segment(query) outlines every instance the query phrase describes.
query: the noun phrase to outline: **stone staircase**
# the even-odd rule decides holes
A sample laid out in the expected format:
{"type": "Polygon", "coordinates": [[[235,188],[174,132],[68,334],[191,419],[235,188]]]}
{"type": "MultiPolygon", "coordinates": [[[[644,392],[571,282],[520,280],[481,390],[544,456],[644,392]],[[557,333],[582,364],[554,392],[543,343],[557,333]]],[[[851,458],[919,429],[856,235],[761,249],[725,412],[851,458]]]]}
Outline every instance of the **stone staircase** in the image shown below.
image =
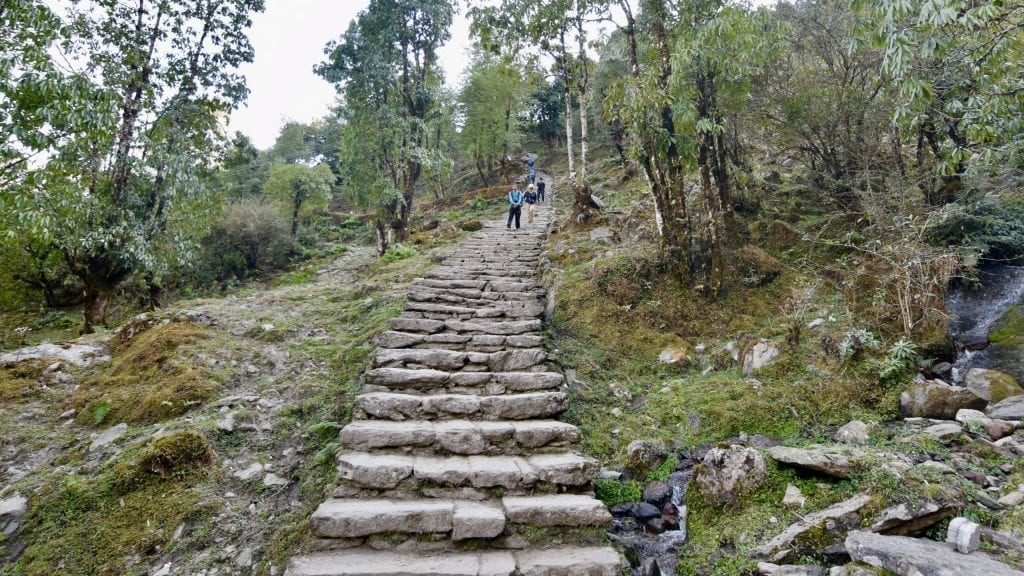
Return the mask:
{"type": "Polygon", "coordinates": [[[402,314],[378,339],[372,369],[365,373],[353,421],[341,431],[337,489],[312,515],[309,525],[317,539],[309,552],[292,559],[285,576],[612,576],[621,573],[621,557],[606,544],[604,529],[612,518],[604,505],[592,496],[590,483],[599,470],[596,462],[574,452],[581,435],[576,427],[554,419],[567,408],[562,375],[549,367],[541,333],[547,293],[537,280],[545,232],[553,216],[550,204],[542,204],[533,223],[516,232],[506,230],[504,220],[490,223],[439,265],[415,281],[402,314]]]}

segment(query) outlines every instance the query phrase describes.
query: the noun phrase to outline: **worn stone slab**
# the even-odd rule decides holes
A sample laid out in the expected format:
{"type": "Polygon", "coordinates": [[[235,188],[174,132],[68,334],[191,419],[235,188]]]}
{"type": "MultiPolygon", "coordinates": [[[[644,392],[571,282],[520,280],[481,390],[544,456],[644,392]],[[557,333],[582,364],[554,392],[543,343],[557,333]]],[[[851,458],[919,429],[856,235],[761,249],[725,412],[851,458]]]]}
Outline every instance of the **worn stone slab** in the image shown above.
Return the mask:
{"type": "Polygon", "coordinates": [[[477,538],[494,538],[502,534],[505,528],[506,520],[505,514],[501,508],[492,504],[467,501],[456,501],[454,507],[452,534],[452,540],[456,541],[477,538]]]}
{"type": "Polygon", "coordinates": [[[436,370],[458,370],[465,366],[470,361],[466,352],[442,350],[394,349],[388,349],[378,348],[375,353],[373,361],[375,367],[397,367],[410,365],[421,366],[436,370]]]}
{"type": "Polygon", "coordinates": [[[865,460],[865,453],[861,450],[848,445],[814,445],[804,448],[799,448],[780,446],[771,447],[768,451],[770,456],[777,461],[820,472],[840,478],[846,478],[865,460]]]}
{"type": "Polygon", "coordinates": [[[524,576],[618,576],[621,569],[621,560],[617,552],[609,547],[581,547],[579,548],[530,549],[515,552],[519,575],[524,576]]]}
{"type": "Polygon", "coordinates": [[[363,378],[364,383],[373,385],[386,386],[390,388],[396,388],[417,387],[425,385],[432,385],[443,384],[449,380],[449,372],[432,369],[377,368],[365,372],[363,378]]]}
{"type": "Polygon", "coordinates": [[[850,532],[845,541],[845,546],[852,559],[905,576],[927,575],[932,576],[1020,576],[1024,573],[981,553],[963,554],[956,552],[951,544],[900,536],[886,536],[864,531],[850,532]]]}
{"type": "Polygon", "coordinates": [[[359,452],[351,452],[339,456],[338,473],[339,479],[348,480],[367,487],[379,489],[394,488],[405,479],[412,475],[415,458],[410,456],[398,455],[378,455],[359,452]]]}
{"type": "Polygon", "coordinates": [[[496,420],[502,420],[506,419],[515,420],[552,417],[562,413],[567,407],[567,396],[561,392],[542,392],[538,393],[515,394],[495,396],[485,396],[480,398],[480,410],[486,418],[496,420]]]}
{"type": "Polygon", "coordinates": [[[394,330],[406,332],[411,332],[431,334],[443,331],[445,327],[445,322],[440,320],[420,319],[415,319],[398,317],[389,320],[389,326],[394,330]]]}
{"type": "Polygon", "coordinates": [[[363,451],[381,448],[412,447],[431,446],[435,441],[435,429],[432,423],[420,421],[388,421],[359,420],[351,422],[342,429],[339,435],[339,440],[346,449],[363,451]]]}
{"type": "Polygon", "coordinates": [[[556,484],[577,486],[586,484],[597,476],[600,468],[596,460],[570,453],[546,454],[532,456],[526,459],[537,471],[539,480],[556,484]]]}
{"type": "Polygon", "coordinates": [[[524,334],[532,332],[539,332],[542,328],[542,322],[539,320],[527,320],[496,322],[491,322],[448,320],[445,324],[446,329],[461,333],[502,335],[506,336],[524,334]]]}
{"type": "Polygon", "coordinates": [[[569,494],[518,497],[503,497],[502,502],[508,521],[512,523],[546,527],[553,526],[605,526],[611,521],[611,515],[604,503],[589,496],[569,494]]]}
{"type": "Polygon", "coordinates": [[[449,552],[430,554],[402,553],[389,550],[379,551],[359,548],[355,549],[304,555],[291,559],[284,576],[504,576],[512,576],[517,568],[512,552],[498,551],[453,553],[449,552]]]}
{"type": "Polygon", "coordinates": [[[859,494],[851,498],[828,507],[808,514],[799,519],[767,542],[751,550],[749,555],[753,557],[764,557],[776,562],[787,557],[791,547],[798,538],[809,531],[818,528],[822,523],[847,517],[857,513],[870,502],[870,497],[865,494],[859,494]]]}
{"type": "Polygon", "coordinates": [[[542,349],[522,349],[507,351],[495,352],[490,354],[488,358],[488,367],[493,372],[508,372],[524,370],[541,365],[547,360],[547,353],[542,349]]]}
{"type": "Polygon", "coordinates": [[[377,500],[329,499],[321,504],[310,518],[310,525],[315,535],[326,538],[352,538],[387,532],[418,533],[447,532],[452,530],[455,505],[452,501],[437,499],[403,500],[377,500]]]}

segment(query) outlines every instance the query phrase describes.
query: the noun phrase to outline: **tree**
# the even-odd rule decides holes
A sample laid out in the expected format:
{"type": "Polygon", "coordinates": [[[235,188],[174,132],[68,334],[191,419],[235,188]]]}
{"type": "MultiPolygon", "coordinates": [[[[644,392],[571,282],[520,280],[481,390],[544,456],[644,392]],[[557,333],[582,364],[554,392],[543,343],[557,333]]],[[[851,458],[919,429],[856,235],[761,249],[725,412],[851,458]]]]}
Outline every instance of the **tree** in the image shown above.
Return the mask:
{"type": "Polygon", "coordinates": [[[898,106],[894,115],[895,122],[916,141],[916,168],[938,178],[923,178],[922,187],[931,204],[942,204],[955,200],[962,185],[962,177],[977,160],[990,161],[1020,136],[1024,109],[1024,48],[1020,42],[1024,25],[1024,5],[1018,1],[966,2],[962,0],[857,0],[853,6],[865,20],[860,37],[883,51],[882,74],[892,79],[898,94],[898,106]]]}
{"type": "Polygon", "coordinates": [[[327,163],[321,163],[314,167],[310,167],[303,164],[278,164],[273,168],[267,181],[264,185],[264,191],[267,196],[281,203],[289,213],[291,226],[290,230],[293,238],[297,235],[301,215],[326,208],[331,198],[334,176],[327,163]]]}
{"type": "MultiPolygon", "coordinates": [[[[521,145],[520,116],[524,109],[528,85],[521,71],[523,63],[477,51],[470,66],[465,73],[465,82],[459,98],[464,124],[459,138],[462,150],[473,162],[484,186],[488,186],[487,173],[496,165],[501,165],[506,184],[509,184],[510,169],[509,162],[521,145]]],[[[518,165],[518,157],[514,162],[518,165]]]]}
{"type": "Polygon", "coordinates": [[[86,107],[77,129],[60,139],[50,138],[50,156],[42,168],[27,170],[20,176],[13,203],[23,233],[35,234],[57,249],[73,275],[82,281],[85,291],[85,332],[106,321],[107,308],[116,289],[134,273],[142,274],[154,296],[158,296],[161,278],[172,260],[187,260],[194,247],[198,218],[190,211],[206,204],[202,177],[220,140],[218,120],[246,96],[244,80],[234,69],[254,56],[245,33],[252,12],[262,10],[264,0],[137,0],[129,4],[113,0],[81,0],[70,13],[72,26],[61,44],[70,61],[82,66],[79,83],[89,79],[110,105],[86,107]]]}
{"type": "Polygon", "coordinates": [[[352,22],[340,41],[333,41],[324,49],[328,59],[315,68],[316,73],[335,85],[344,98],[340,114],[345,124],[342,148],[357,154],[342,157],[349,159],[348,168],[343,170],[347,186],[358,190],[357,194],[372,194],[382,208],[377,222],[378,244],[383,253],[389,244],[389,227],[400,241],[406,239],[417,182],[423,171],[423,152],[428,141],[426,121],[436,107],[436,97],[440,79],[437,73],[437,50],[450,36],[453,8],[449,0],[371,0],[369,7],[352,22]]]}

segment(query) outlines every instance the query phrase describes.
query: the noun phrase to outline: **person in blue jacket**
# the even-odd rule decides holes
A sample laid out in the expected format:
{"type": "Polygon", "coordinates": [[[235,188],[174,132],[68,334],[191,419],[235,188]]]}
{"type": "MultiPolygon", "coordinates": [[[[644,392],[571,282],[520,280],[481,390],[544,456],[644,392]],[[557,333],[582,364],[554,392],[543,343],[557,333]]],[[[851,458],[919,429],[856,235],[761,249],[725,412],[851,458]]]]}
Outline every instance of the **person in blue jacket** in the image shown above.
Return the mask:
{"type": "Polygon", "coordinates": [[[534,206],[537,202],[537,195],[534,184],[530,184],[524,198],[527,209],[527,222],[531,224],[534,217],[534,206]]]}
{"type": "Polygon", "coordinates": [[[516,187],[514,187],[508,192],[509,210],[509,214],[506,229],[511,229],[512,222],[515,221],[515,226],[517,230],[520,228],[520,223],[522,206],[524,202],[524,193],[516,187]]]}

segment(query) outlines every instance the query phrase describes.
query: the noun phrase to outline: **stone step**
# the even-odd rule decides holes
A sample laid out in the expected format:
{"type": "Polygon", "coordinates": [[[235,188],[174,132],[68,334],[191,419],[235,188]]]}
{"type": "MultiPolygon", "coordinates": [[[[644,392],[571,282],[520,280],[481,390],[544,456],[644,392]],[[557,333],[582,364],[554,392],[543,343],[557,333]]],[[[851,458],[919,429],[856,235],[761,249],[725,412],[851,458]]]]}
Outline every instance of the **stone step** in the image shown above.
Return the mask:
{"type": "Polygon", "coordinates": [[[392,331],[383,332],[375,338],[375,342],[379,347],[394,349],[408,348],[427,349],[447,349],[461,351],[486,352],[494,352],[506,348],[538,348],[543,346],[543,339],[540,335],[534,334],[507,336],[478,334],[474,335],[449,332],[426,334],[414,332],[392,331]]]}
{"type": "Polygon", "coordinates": [[[326,538],[354,538],[383,533],[450,533],[451,540],[456,541],[477,538],[495,538],[504,532],[506,521],[504,510],[496,504],[470,501],[457,501],[429,498],[416,500],[358,499],[330,499],[321,504],[310,518],[310,525],[315,536],[326,538]]]}
{"type": "Polygon", "coordinates": [[[490,270],[483,272],[468,272],[450,268],[435,268],[428,271],[423,275],[425,279],[452,281],[473,281],[496,282],[516,282],[521,283],[536,279],[537,275],[537,271],[535,270],[529,273],[522,273],[510,274],[503,271],[490,270]]]}
{"type": "Polygon", "coordinates": [[[542,289],[541,285],[535,280],[467,280],[418,278],[413,281],[414,286],[441,288],[475,289],[495,292],[522,292],[542,289]]]}
{"type": "Polygon", "coordinates": [[[475,307],[412,301],[407,301],[401,317],[406,318],[428,318],[445,320],[451,319],[469,320],[490,318],[497,319],[512,319],[517,320],[538,318],[544,313],[544,306],[537,303],[516,306],[511,303],[493,302],[487,307],[475,307]]]}
{"type": "Polygon", "coordinates": [[[383,490],[396,488],[401,484],[413,489],[427,483],[431,486],[471,486],[475,488],[501,487],[511,490],[533,487],[541,483],[562,486],[581,486],[590,482],[598,472],[597,461],[573,453],[541,454],[527,457],[509,456],[416,456],[400,454],[383,454],[360,452],[350,452],[339,455],[338,478],[358,487],[383,490]]]}
{"type": "Polygon", "coordinates": [[[374,418],[390,420],[455,419],[488,420],[520,420],[555,417],[567,409],[567,395],[561,392],[541,392],[487,396],[460,394],[421,395],[383,392],[371,392],[357,395],[356,405],[367,415],[374,418]]]}
{"type": "Polygon", "coordinates": [[[357,420],[348,424],[341,430],[339,438],[343,447],[349,450],[368,451],[377,449],[428,448],[460,455],[476,455],[519,454],[524,450],[534,450],[543,448],[572,446],[580,441],[580,432],[574,425],[554,420],[504,421],[470,421],[464,420],[418,421],[357,420]]]}
{"type": "MultiPolygon", "coordinates": [[[[506,310],[525,309],[529,311],[522,314],[537,317],[543,313],[546,301],[543,297],[536,295],[531,295],[527,298],[516,299],[499,296],[492,298],[468,298],[457,295],[434,292],[420,292],[415,290],[407,293],[407,309],[414,310],[419,310],[418,303],[433,304],[477,309],[486,308],[496,308],[506,310]],[[408,308],[408,303],[417,303],[416,307],[408,308]]],[[[527,293],[496,293],[500,294],[529,294],[527,293]]]]}
{"type": "MultiPolygon", "coordinates": [[[[446,390],[456,389],[458,393],[496,395],[519,392],[528,392],[557,389],[563,381],[562,375],[555,372],[538,372],[520,371],[498,372],[454,372],[432,369],[414,369],[387,367],[382,367],[369,370],[363,376],[363,384],[405,391],[428,391],[433,394],[442,394],[446,390]]],[[[508,351],[493,353],[505,355],[508,351]]],[[[431,349],[423,352],[433,352],[431,349]]]]}
{"type": "Polygon", "coordinates": [[[467,321],[453,319],[443,320],[398,317],[390,319],[389,324],[392,330],[411,333],[430,334],[435,334],[447,331],[459,334],[467,334],[474,335],[478,334],[499,335],[506,336],[538,333],[542,328],[542,323],[540,319],[500,321],[477,320],[467,321]]]}
{"type": "Polygon", "coordinates": [[[304,555],[291,559],[284,576],[618,576],[622,567],[621,558],[611,547],[559,547],[513,551],[502,550],[494,551],[415,553],[361,548],[304,555]]]}
{"type": "Polygon", "coordinates": [[[544,300],[545,291],[540,289],[532,291],[488,291],[480,289],[421,286],[414,286],[407,294],[408,298],[417,301],[431,301],[436,298],[448,299],[455,298],[460,298],[466,301],[525,301],[544,300]]]}
{"type": "Polygon", "coordinates": [[[410,534],[445,533],[451,541],[495,538],[505,533],[506,523],[539,527],[600,527],[608,524],[612,517],[603,503],[589,496],[568,494],[538,496],[506,497],[498,501],[451,500],[442,498],[430,498],[407,500],[385,499],[329,499],[321,504],[310,518],[310,526],[314,535],[321,538],[350,539],[385,533],[405,533],[410,534]]]}
{"type": "MultiPolygon", "coordinates": [[[[407,368],[418,369],[425,368],[437,371],[502,372],[526,371],[543,366],[549,356],[542,348],[526,348],[486,353],[440,349],[379,348],[374,352],[373,365],[377,368],[407,368]]],[[[403,373],[388,373],[393,377],[391,381],[397,381],[403,373]]],[[[432,374],[431,378],[441,378],[432,374]]],[[[421,379],[417,381],[429,383],[421,379]]]]}

